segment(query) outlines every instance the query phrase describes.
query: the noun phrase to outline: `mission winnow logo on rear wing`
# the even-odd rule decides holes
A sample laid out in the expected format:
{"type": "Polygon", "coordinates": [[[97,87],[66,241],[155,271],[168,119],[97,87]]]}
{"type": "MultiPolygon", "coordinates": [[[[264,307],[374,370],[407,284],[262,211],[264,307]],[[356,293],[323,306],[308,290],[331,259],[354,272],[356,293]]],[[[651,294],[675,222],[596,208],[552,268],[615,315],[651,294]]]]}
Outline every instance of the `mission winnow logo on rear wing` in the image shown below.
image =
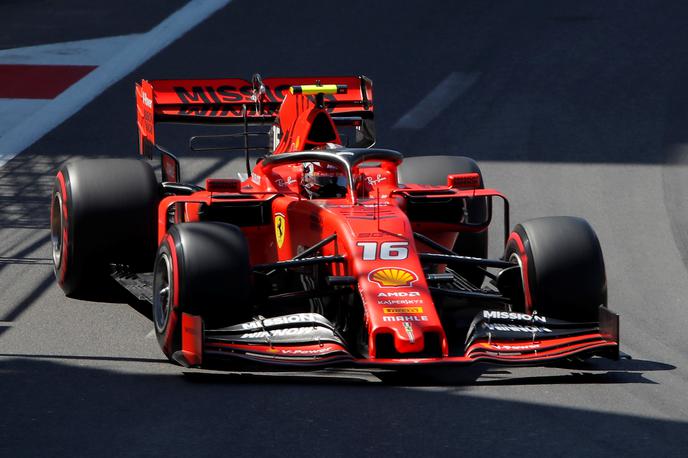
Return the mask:
{"type": "MultiPolygon", "coordinates": [[[[218,86],[174,86],[173,88],[181,104],[205,104],[242,103],[251,103],[256,101],[253,98],[254,90],[253,86],[249,85],[240,86],[224,85],[218,86]]],[[[290,89],[290,85],[281,85],[274,88],[265,85],[265,97],[271,102],[281,102],[290,89]]]]}
{"type": "MultiPolygon", "coordinates": [[[[229,116],[240,116],[245,106],[248,111],[254,110],[253,86],[238,86],[221,85],[216,87],[210,86],[195,86],[189,87],[177,86],[173,88],[179,100],[178,114],[182,116],[206,116],[211,117],[216,116],[220,117],[229,116]]],[[[265,98],[261,114],[273,116],[278,112],[280,105],[291,86],[287,85],[281,85],[272,89],[265,85],[265,98]]],[[[328,112],[332,112],[334,107],[330,104],[337,102],[336,96],[331,94],[323,94],[325,105],[328,112]]]]}

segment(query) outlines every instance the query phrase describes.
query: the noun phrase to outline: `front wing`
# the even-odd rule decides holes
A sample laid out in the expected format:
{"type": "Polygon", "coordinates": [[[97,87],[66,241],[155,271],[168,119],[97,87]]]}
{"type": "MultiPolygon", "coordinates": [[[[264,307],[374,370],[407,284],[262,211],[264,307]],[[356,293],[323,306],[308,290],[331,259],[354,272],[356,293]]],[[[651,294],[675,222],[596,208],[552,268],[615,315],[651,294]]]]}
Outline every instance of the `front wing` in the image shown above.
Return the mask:
{"type": "Polygon", "coordinates": [[[619,316],[605,307],[599,307],[599,322],[585,323],[574,323],[537,316],[488,310],[478,313],[471,326],[462,353],[442,357],[404,358],[357,358],[331,323],[323,316],[313,313],[302,313],[266,319],[260,317],[252,321],[221,329],[204,330],[201,318],[185,314],[182,318],[182,349],[173,358],[185,366],[200,366],[203,360],[241,358],[259,362],[298,366],[318,366],[340,364],[367,366],[388,366],[466,364],[482,362],[523,365],[536,365],[569,358],[598,356],[619,359],[619,316]]]}

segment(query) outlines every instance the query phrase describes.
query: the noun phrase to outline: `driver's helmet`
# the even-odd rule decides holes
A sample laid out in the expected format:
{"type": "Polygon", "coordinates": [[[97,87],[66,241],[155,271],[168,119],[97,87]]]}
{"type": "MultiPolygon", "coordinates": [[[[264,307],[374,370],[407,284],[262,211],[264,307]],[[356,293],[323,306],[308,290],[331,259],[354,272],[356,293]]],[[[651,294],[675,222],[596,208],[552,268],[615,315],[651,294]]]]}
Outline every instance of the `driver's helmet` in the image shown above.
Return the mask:
{"type": "Polygon", "coordinates": [[[322,164],[318,162],[309,162],[304,164],[301,186],[306,196],[311,199],[330,198],[345,197],[347,190],[347,178],[346,174],[342,172],[340,168],[331,164],[322,164]]]}

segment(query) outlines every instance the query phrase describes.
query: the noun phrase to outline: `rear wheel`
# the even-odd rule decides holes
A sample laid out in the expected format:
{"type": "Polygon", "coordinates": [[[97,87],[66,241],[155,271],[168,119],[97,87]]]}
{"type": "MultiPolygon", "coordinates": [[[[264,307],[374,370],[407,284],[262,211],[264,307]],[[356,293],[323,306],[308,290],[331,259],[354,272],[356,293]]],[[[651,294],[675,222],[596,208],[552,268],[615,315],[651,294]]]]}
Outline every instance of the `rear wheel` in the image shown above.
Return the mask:
{"type": "Polygon", "coordinates": [[[52,194],[50,228],[55,277],[67,295],[76,295],[107,276],[107,264],[111,262],[127,264],[135,267],[146,266],[149,270],[154,258],[156,243],[155,227],[158,198],[158,185],[151,166],[146,162],[134,159],[98,159],[69,163],[58,172],[52,194]]]}
{"type": "Polygon", "coordinates": [[[172,226],[159,247],[155,263],[153,293],[153,314],[156,336],[164,354],[171,359],[173,354],[181,348],[181,312],[201,316],[207,327],[219,327],[238,323],[250,318],[251,310],[248,305],[250,267],[247,242],[240,228],[230,224],[213,222],[182,223],[172,226]]]}
{"type": "Polygon", "coordinates": [[[598,306],[607,304],[607,293],[605,267],[602,252],[597,236],[588,222],[581,218],[560,216],[535,219],[516,225],[505,248],[505,259],[517,262],[521,267],[523,287],[523,311],[530,313],[535,312],[549,317],[582,322],[598,320],[598,306]]]}
{"type": "MultiPolygon", "coordinates": [[[[405,158],[399,169],[399,183],[406,183],[425,184],[432,185],[446,185],[448,174],[479,173],[481,178],[480,188],[484,188],[483,176],[477,163],[471,158],[459,156],[418,156],[405,158]]],[[[478,233],[460,233],[452,249],[455,253],[465,256],[486,258],[488,254],[488,230],[478,233]]],[[[483,198],[475,198],[469,203],[468,210],[472,220],[478,221],[484,220],[488,211],[487,200],[483,198]]],[[[457,268],[457,272],[477,286],[483,285],[484,273],[474,268],[457,268]]]]}

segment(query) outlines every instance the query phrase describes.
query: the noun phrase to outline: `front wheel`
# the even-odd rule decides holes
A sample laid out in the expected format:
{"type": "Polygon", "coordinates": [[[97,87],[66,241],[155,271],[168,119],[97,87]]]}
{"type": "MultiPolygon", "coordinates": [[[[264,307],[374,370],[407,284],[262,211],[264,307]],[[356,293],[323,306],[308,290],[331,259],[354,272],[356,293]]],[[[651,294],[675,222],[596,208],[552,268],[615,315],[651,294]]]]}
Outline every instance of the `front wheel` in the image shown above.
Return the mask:
{"type": "Polygon", "coordinates": [[[238,226],[215,222],[178,223],[172,226],[159,247],[155,262],[153,286],[153,315],[156,336],[164,354],[171,359],[173,354],[181,349],[181,313],[201,316],[208,327],[219,327],[238,323],[250,318],[250,309],[248,305],[250,268],[247,241],[238,226]]]}
{"type": "Polygon", "coordinates": [[[533,219],[516,225],[508,240],[505,250],[505,259],[520,264],[523,286],[522,311],[529,313],[535,312],[549,317],[578,322],[598,321],[598,306],[607,304],[607,288],[604,261],[598,238],[589,223],[582,218],[560,216],[533,219]]]}

